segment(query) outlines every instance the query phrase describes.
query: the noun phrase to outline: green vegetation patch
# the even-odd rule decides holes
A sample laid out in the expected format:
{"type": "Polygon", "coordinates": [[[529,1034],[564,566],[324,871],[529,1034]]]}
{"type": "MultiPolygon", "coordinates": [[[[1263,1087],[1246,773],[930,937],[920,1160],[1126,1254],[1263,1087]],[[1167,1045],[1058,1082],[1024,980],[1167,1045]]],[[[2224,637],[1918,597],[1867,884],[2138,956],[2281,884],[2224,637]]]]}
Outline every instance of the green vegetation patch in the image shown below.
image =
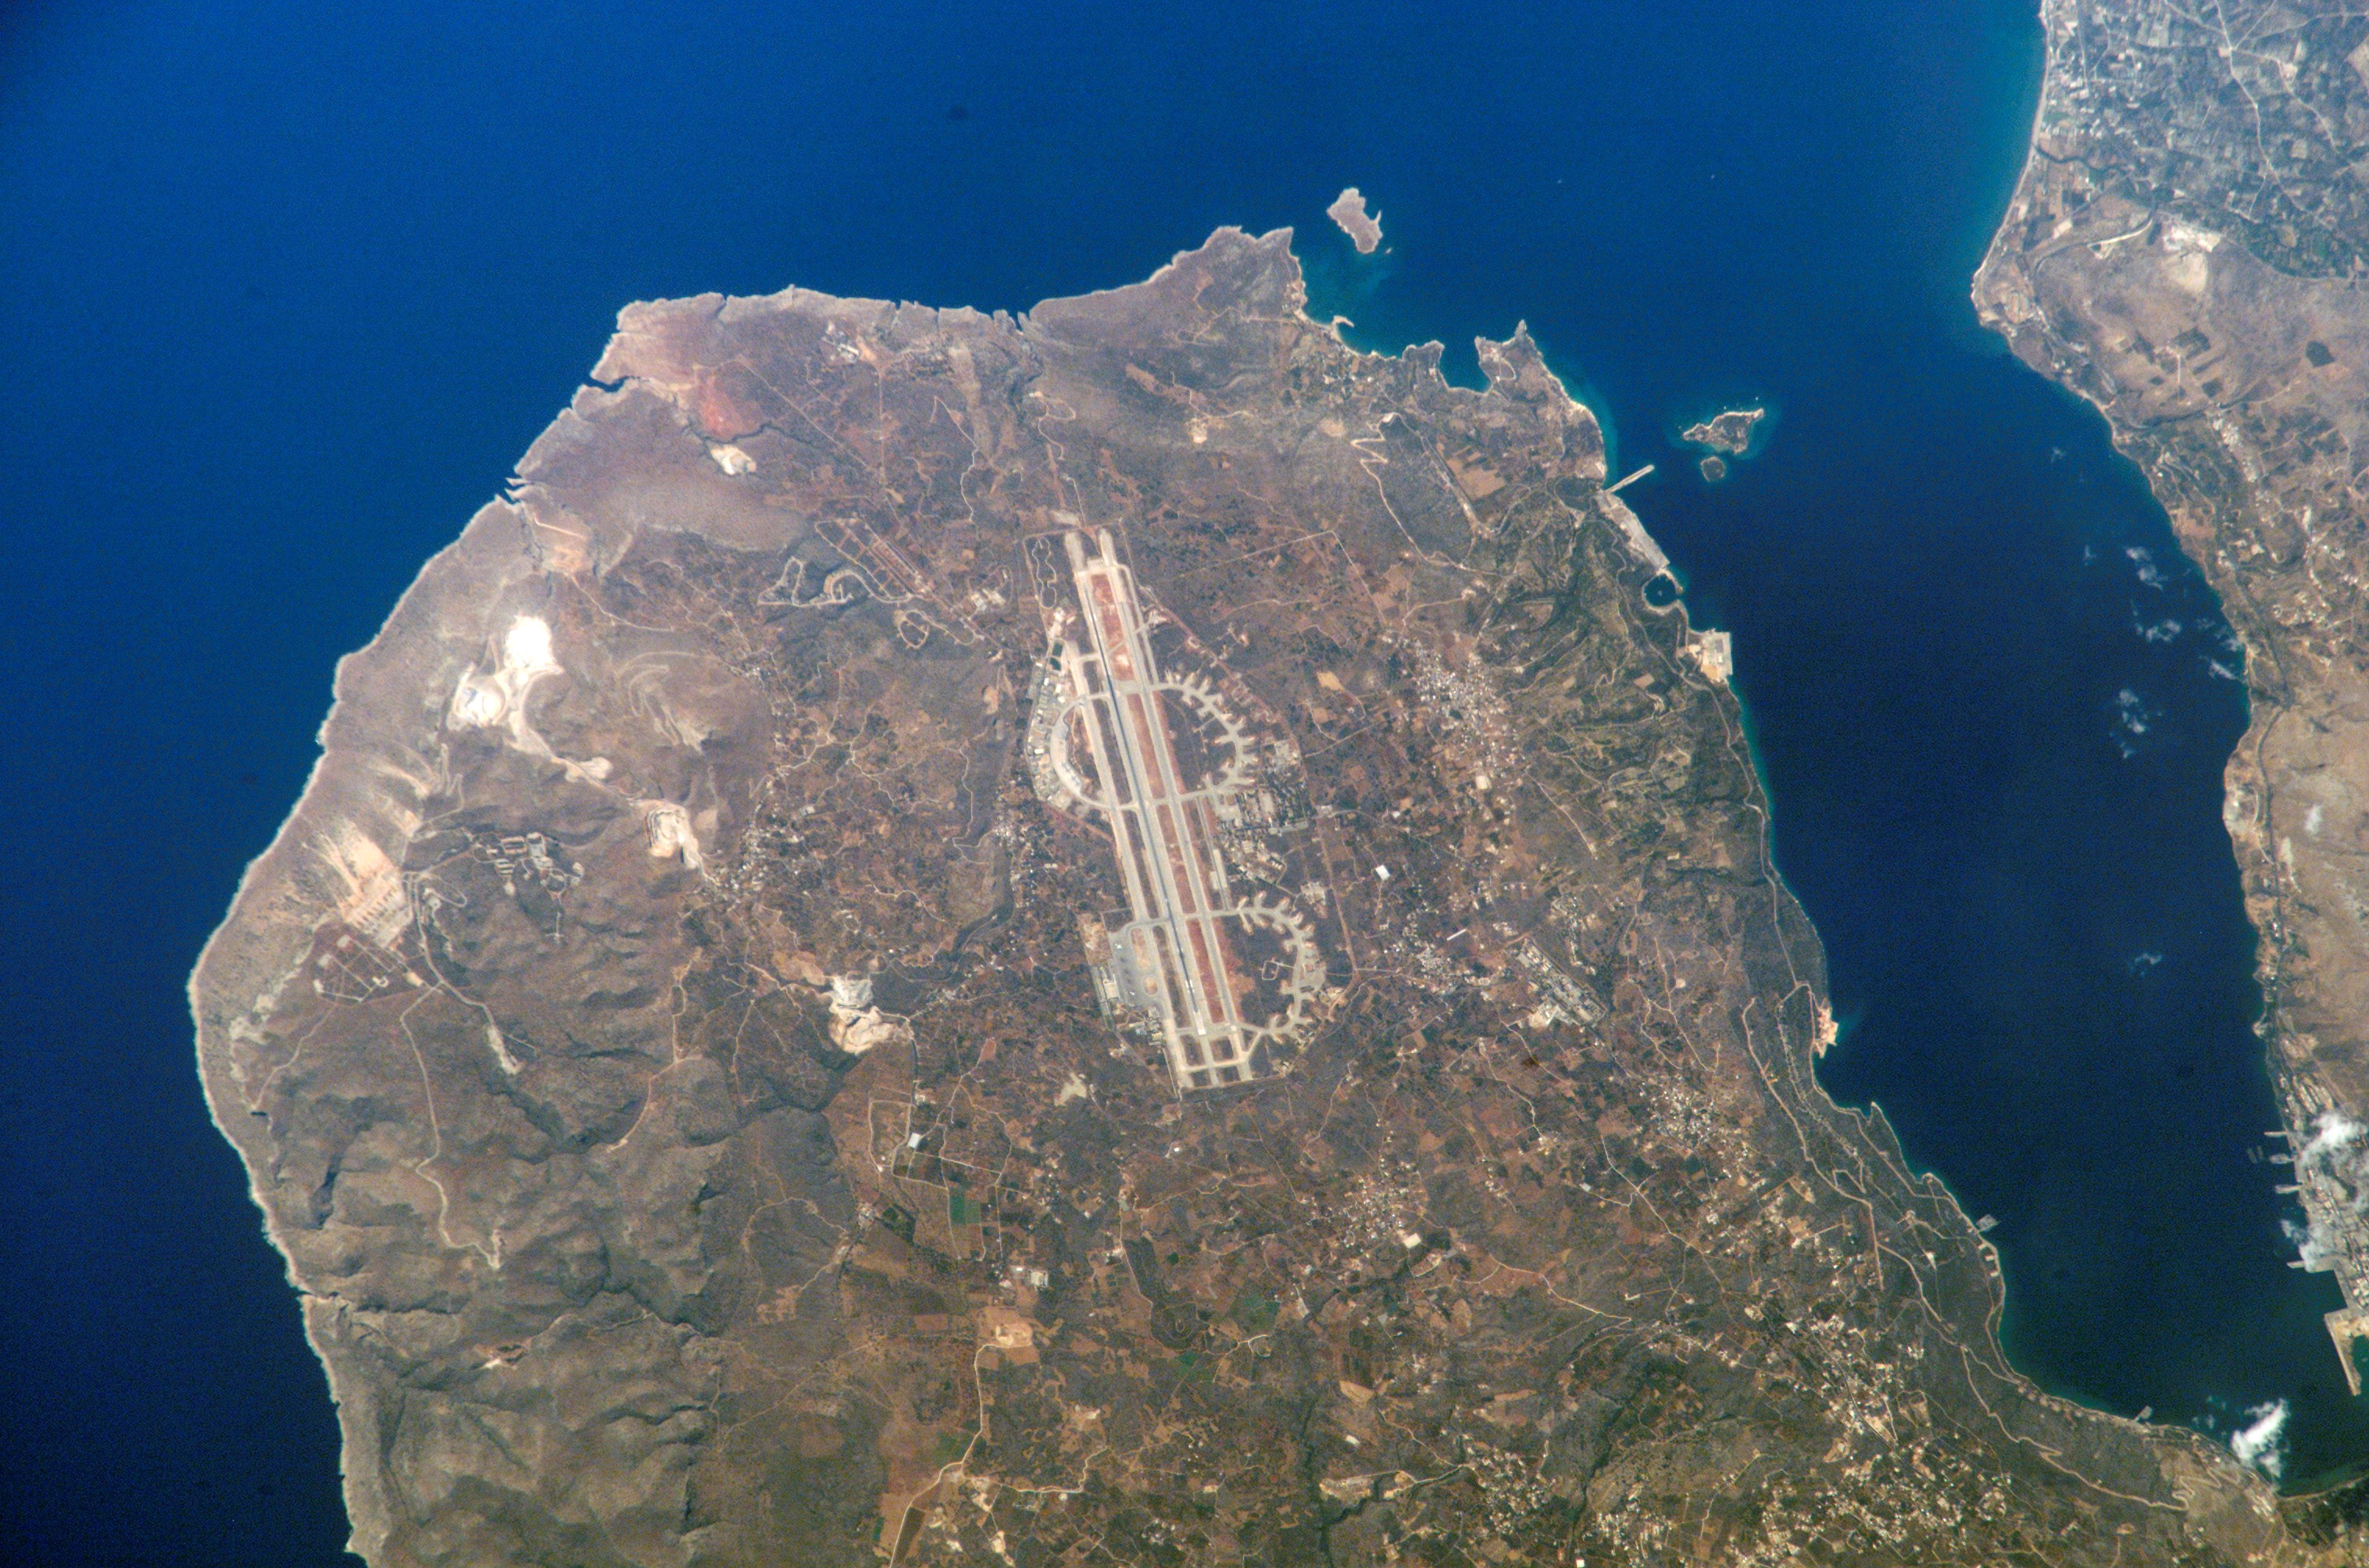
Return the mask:
{"type": "Polygon", "coordinates": [[[1228,1315],[1232,1322],[1246,1332],[1253,1333],[1263,1332],[1272,1325],[1278,1314],[1277,1301],[1246,1287],[1236,1298],[1229,1310],[1228,1315]]]}

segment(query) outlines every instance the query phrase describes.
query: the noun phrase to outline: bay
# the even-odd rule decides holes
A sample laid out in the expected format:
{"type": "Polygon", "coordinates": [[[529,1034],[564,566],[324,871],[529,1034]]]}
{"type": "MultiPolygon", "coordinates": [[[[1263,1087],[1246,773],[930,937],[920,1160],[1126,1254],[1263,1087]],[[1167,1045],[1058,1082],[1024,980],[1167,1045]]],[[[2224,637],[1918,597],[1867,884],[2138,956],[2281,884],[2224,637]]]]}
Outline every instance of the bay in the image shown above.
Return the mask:
{"type": "Polygon", "coordinates": [[[29,1265],[0,1304],[17,1381],[0,1418],[0,1528],[17,1556],[98,1562],[333,1562],[341,1535],[333,1421],[277,1260],[197,1096],[180,985],[198,945],[303,784],[335,658],[360,642],[578,383],[624,300],[803,286],[999,309],[1139,278],[1220,223],[1296,226],[1315,298],[1371,348],[1441,338],[1452,375],[1476,374],[1469,339],[1527,321],[1571,386],[1606,416],[1621,468],[1656,467],[1624,494],[1673,554],[1697,620],[1729,627],[1783,868],[1825,939],[1844,1036],[1821,1070],[1839,1098],[1883,1104],[1913,1158],[1999,1224],[2011,1356],[2045,1387],[2226,1434],[2265,1403],[2290,1402],[2289,1482],[2357,1469],[2369,1432],[2318,1322],[2333,1287],[2285,1267],[2245,921],[2219,810],[2219,766],[2246,717],[2214,606],[2095,416],[2006,358],[1974,325],[1965,287],[2020,164],[2041,61],[2030,0],[1768,7],[1727,0],[1474,12],[1417,5],[1203,7],[463,6],[434,0],[385,16],[291,5],[52,6],[10,20],[0,51],[0,316],[16,398],[0,437],[17,525],[1,621],[18,857],[5,895],[13,1023],[0,1144],[29,1265]],[[1721,406],[1772,409],[1757,452],[1706,486],[1675,431],[1721,406]],[[1321,213],[1351,183],[1380,212],[1385,249],[1358,258],[1321,213]]]}

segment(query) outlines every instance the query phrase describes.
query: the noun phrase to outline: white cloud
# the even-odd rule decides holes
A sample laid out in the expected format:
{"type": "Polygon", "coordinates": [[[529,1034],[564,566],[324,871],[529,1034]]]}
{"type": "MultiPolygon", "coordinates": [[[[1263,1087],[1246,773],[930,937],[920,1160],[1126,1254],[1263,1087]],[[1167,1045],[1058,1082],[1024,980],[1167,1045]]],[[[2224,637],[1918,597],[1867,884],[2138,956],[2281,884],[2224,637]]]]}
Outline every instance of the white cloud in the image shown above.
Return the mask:
{"type": "Polygon", "coordinates": [[[2123,756],[2127,759],[2137,755],[2136,738],[2146,736],[2156,715],[2139,694],[2132,688],[2123,688],[2114,699],[2114,715],[2119,731],[2114,738],[2123,756]]]}
{"type": "Polygon", "coordinates": [[[2297,1246],[2305,1268],[2311,1268],[2335,1252],[2333,1238],[2316,1223],[2308,1227],[2297,1224],[2290,1219],[2282,1219],[2282,1230],[2290,1243],[2297,1246]]]}
{"type": "Polygon", "coordinates": [[[2298,1154],[2298,1163],[2316,1160],[2324,1161],[2334,1155],[2336,1151],[2358,1140],[2363,1133],[2363,1126],[2330,1110],[2322,1113],[2315,1123],[2314,1135],[2298,1154]]]}
{"type": "Polygon", "coordinates": [[[2290,1414],[2286,1401],[2282,1400],[2250,1408],[2247,1413],[2250,1422],[2230,1438],[2230,1448],[2239,1461],[2272,1480],[2277,1480],[2283,1472],[2284,1458],[2283,1429],[2290,1414]]]}

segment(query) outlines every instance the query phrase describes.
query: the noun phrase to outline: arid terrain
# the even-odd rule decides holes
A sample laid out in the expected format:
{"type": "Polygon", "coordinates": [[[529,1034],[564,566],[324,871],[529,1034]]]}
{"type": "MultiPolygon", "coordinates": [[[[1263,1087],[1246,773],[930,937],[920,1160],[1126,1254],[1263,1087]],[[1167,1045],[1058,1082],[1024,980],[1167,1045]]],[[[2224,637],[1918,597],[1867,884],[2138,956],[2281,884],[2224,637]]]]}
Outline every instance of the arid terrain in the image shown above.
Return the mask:
{"type": "MultiPolygon", "coordinates": [[[[2044,1398],[1999,1356],[1997,1266],[1963,1213],[1811,1077],[1830,1030],[1816,938],[1773,874],[1722,637],[1644,601],[1662,554],[1604,483],[1601,433],[1523,338],[1479,346],[1487,391],[1447,385],[1434,348],[1361,355],[1309,318],[1288,235],[1222,232],[1149,280],[1008,317],[789,292],[634,305],[587,385],[339,677],[320,768],[192,981],[207,1091],[246,1163],[338,1399],[355,1548],[376,1564],[2233,1562],[2345,1550],[2340,1518],[2287,1504],[2217,1447],[2044,1398]]],[[[2341,616],[2285,606],[2272,584],[2334,592],[2310,522],[2204,525],[2171,489],[2200,550],[2260,548],[2215,567],[2294,652],[2253,666],[2291,704],[2344,704],[2341,616]]],[[[2237,814],[2282,955],[2309,936],[2284,876],[2341,878],[2346,862],[2269,853],[2268,811],[2317,809],[2327,845],[2353,831],[2340,731],[2294,724],[2327,759],[2319,807],[2280,805],[2303,752],[2251,750],[2237,814]]],[[[2241,347],[2208,320],[2223,390],[2275,386],[2255,418],[2337,419],[2306,395],[2360,361],[2334,305],[2307,327],[2332,362],[2276,361],[2273,315],[2241,347]]],[[[2346,979],[2335,948],[2280,1016],[2337,1056],[2346,979]]],[[[2262,310],[2303,289],[2230,244],[2203,261],[2262,310]]],[[[2022,235],[2054,221],[2019,215],[1986,281],[1998,298],[2022,235]]],[[[2018,213],[2042,212],[2055,165],[2038,162],[2018,213]]]]}

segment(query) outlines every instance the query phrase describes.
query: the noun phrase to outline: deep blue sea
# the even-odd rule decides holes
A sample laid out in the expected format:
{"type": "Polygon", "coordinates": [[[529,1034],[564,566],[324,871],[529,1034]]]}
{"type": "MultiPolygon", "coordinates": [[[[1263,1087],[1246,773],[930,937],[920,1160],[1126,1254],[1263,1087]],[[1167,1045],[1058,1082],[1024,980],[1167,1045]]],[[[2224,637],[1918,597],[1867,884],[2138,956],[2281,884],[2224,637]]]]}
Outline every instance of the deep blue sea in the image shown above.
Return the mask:
{"type": "Polygon", "coordinates": [[[1915,1158],[1999,1225],[2016,1363],[2063,1393],[2226,1434],[2255,1407],[2288,1401],[2290,1483],[2369,1460],[2369,1426],[2318,1322],[2334,1288],[2285,1266],[2245,920],[2218,807],[2220,766],[2246,715],[2214,608],[2098,420],[1976,332],[1965,289],[2020,162],[2041,63],[2032,1],[1657,0],[1562,6],[791,6],[415,4],[370,7],[159,3],[16,6],[0,24],[0,472],[8,532],[0,602],[10,840],[1,945],[9,1021],[0,1129],[13,1263],[0,1298],[0,1557],[48,1562],[232,1565],[337,1562],[343,1535],[332,1412],[235,1162],[200,1105],[181,987],[199,945],[303,782],[336,657],[360,645],[577,386],[626,300],[786,286],[1001,308],[1139,278],[1220,223],[1296,226],[1319,298],[1375,347],[1440,338],[1469,376],[1471,337],[1528,322],[1554,364],[1608,420],[1621,466],[1659,465],[1626,495],[1677,560],[1696,618],[1731,628],[1785,872],[1825,937],[1844,1036],[1823,1070],[1838,1098],[1883,1104],[1915,1158]],[[1739,399],[1774,410],[1760,452],[1710,487],[1670,443],[1675,427],[1739,399]],[[1381,212],[1387,249],[1360,261],[1321,214],[1353,182],[1381,212]]]}

